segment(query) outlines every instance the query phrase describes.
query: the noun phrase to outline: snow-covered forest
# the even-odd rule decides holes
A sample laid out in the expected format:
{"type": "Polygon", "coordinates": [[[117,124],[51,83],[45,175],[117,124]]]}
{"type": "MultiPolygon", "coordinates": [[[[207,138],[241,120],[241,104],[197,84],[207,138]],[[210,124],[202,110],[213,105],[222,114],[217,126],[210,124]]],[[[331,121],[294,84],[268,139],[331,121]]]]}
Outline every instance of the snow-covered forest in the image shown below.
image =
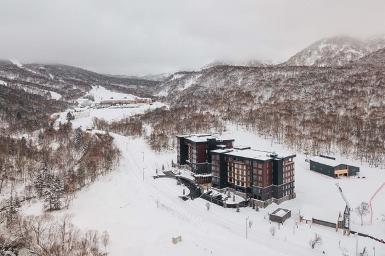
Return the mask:
{"type": "Polygon", "coordinates": [[[211,255],[256,254],[278,256],[340,255],[345,256],[385,256],[385,64],[385,39],[356,40],[346,36],[317,41],[282,64],[267,64],[259,61],[247,62],[214,62],[201,69],[156,75],[130,76],[101,74],[80,68],[57,64],[22,64],[17,61],[0,61],[0,255],[80,256],[161,255],[211,255]],[[289,200],[258,205],[247,194],[229,187],[224,190],[213,188],[211,183],[201,184],[196,180],[211,177],[211,173],[197,174],[190,167],[177,164],[176,135],[199,133],[235,139],[235,147],[255,149],[267,156],[289,155],[294,166],[294,175],[286,179],[294,181],[295,195],[289,200]],[[309,159],[321,155],[333,156],[360,169],[357,175],[338,179],[310,170],[309,159]],[[290,210],[290,217],[282,223],[275,223],[269,215],[279,208],[290,210]],[[346,210],[349,214],[350,233],[337,226],[346,210]],[[212,199],[223,198],[223,208],[212,199]],[[192,197],[196,189],[200,195],[192,197]]]}

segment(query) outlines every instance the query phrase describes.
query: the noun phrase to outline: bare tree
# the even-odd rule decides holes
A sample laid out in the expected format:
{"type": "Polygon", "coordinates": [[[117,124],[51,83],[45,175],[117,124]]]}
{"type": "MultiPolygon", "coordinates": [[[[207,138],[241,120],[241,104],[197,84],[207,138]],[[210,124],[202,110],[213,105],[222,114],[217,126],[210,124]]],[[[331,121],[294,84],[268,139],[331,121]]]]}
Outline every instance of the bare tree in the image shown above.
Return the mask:
{"type": "Polygon", "coordinates": [[[322,243],[322,239],[320,235],[316,233],[313,239],[310,240],[309,243],[312,249],[314,249],[317,245],[321,245],[322,243]]]}
{"type": "Polygon", "coordinates": [[[357,207],[356,208],[356,212],[360,217],[361,222],[361,226],[363,226],[363,217],[367,215],[368,213],[369,215],[369,204],[365,202],[363,202],[357,207]]]}
{"type": "Polygon", "coordinates": [[[206,208],[208,212],[210,209],[210,203],[208,202],[206,202],[206,208]]]}
{"type": "Polygon", "coordinates": [[[107,247],[109,243],[109,235],[107,231],[105,231],[102,233],[101,240],[104,247],[105,251],[107,251],[107,247]]]}

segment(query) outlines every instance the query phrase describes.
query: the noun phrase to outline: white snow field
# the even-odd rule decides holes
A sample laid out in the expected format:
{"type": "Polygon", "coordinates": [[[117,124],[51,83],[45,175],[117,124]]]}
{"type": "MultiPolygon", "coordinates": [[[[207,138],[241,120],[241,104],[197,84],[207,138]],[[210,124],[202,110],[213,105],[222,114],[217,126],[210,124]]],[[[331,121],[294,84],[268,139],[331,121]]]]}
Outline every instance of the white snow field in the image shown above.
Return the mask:
{"type": "MultiPolygon", "coordinates": [[[[72,121],[73,127],[82,127],[83,129],[92,128],[92,121],[94,117],[110,122],[120,120],[137,114],[141,114],[147,111],[166,106],[166,105],[160,102],[154,102],[150,104],[145,103],[131,104],[124,106],[113,106],[109,107],[99,108],[88,106],[83,106],[85,99],[79,99],[78,102],[80,107],[75,109],[77,111],[70,110],[74,115],[76,119],[72,121]]],[[[101,86],[94,86],[92,90],[87,95],[92,95],[95,99],[95,103],[112,98],[115,99],[132,99],[141,98],[130,94],[127,94],[116,92],[111,91],[101,86]]],[[[68,111],[63,111],[65,112],[59,113],[58,121],[66,122],[66,118],[68,111]]]]}
{"type": "Polygon", "coordinates": [[[135,96],[135,95],[117,92],[112,91],[105,88],[106,87],[98,86],[93,86],[91,90],[87,93],[87,95],[93,96],[95,100],[95,102],[100,102],[104,100],[108,100],[112,99],[119,100],[126,99],[130,100],[140,98],[140,97],[135,96]]]}
{"type": "MultiPolygon", "coordinates": [[[[360,175],[366,179],[351,178],[335,179],[310,171],[303,154],[297,154],[295,160],[296,198],[278,206],[292,211],[292,217],[281,226],[268,220],[268,214],[279,207],[275,204],[257,212],[251,208],[241,208],[239,213],[234,209],[226,209],[211,203],[209,211],[206,207],[207,200],[199,199],[183,201],[180,197],[184,188],[188,194],[188,189],[176,184],[176,180],[165,178],[153,179],[156,169],[160,170],[163,164],[167,170],[172,160],[176,161],[176,151],[157,153],[152,151],[143,139],[127,137],[112,134],[122,153],[121,162],[117,170],[106,176],[99,178],[96,182],[79,192],[68,210],[61,211],[58,215],[71,214],[75,225],[83,229],[95,229],[101,232],[105,230],[110,234],[109,252],[111,256],[132,255],[235,255],[259,255],[268,256],[355,255],[357,243],[359,253],[366,247],[368,255],[385,256],[385,245],[379,243],[367,238],[343,235],[341,231],[337,232],[333,229],[320,226],[298,223],[299,213],[306,216],[336,222],[339,212],[344,210],[345,204],[337,190],[335,183],[339,183],[353,208],[363,201],[368,202],[373,193],[385,180],[385,170],[370,168],[363,164],[349,160],[362,168],[360,175]],[[316,233],[320,235],[323,243],[312,250],[309,243],[316,233]],[[172,243],[172,238],[181,236],[182,241],[176,244],[172,243]],[[247,240],[246,235],[247,218],[253,224],[247,230],[247,240]]],[[[374,225],[369,225],[369,216],[364,217],[364,226],[360,226],[359,217],[353,212],[352,228],[385,240],[385,221],[380,218],[385,212],[385,191],[381,191],[374,201],[374,225]]],[[[237,145],[247,145],[257,149],[295,153],[282,146],[233,125],[229,125],[225,136],[233,137],[237,145]]],[[[137,112],[130,109],[90,109],[86,117],[77,116],[73,123],[74,127],[89,125],[94,115],[109,120],[117,120],[137,112]]],[[[41,214],[41,203],[36,203],[23,209],[26,214],[41,214]]]]}
{"type": "MultiPolygon", "coordinates": [[[[279,206],[292,209],[293,216],[279,228],[277,224],[270,224],[267,215],[278,207],[273,205],[258,212],[250,208],[241,208],[240,213],[232,209],[226,209],[213,204],[208,212],[205,205],[207,201],[200,199],[184,201],[178,197],[182,194],[182,187],[177,185],[175,179],[153,179],[156,168],[160,169],[163,163],[166,167],[175,156],[174,152],[158,154],[152,151],[143,140],[114,135],[117,144],[122,151],[122,158],[119,170],[103,178],[80,193],[74,201],[68,212],[72,214],[74,223],[81,228],[88,229],[107,230],[111,236],[110,255],[232,255],[235,251],[239,254],[307,256],[312,255],[321,255],[323,250],[328,255],[341,255],[344,249],[352,255],[355,250],[356,240],[354,236],[347,237],[328,228],[314,225],[300,224],[296,228],[297,212],[306,205],[312,213],[319,213],[314,217],[326,217],[343,209],[344,205],[335,188],[334,181],[323,180],[316,182],[319,176],[308,172],[297,163],[297,199],[285,203],[279,206]],[[322,245],[313,251],[308,244],[315,233],[320,234],[323,240],[322,245]],[[246,220],[247,216],[253,225],[248,231],[248,237],[246,241],[246,220]],[[173,237],[182,236],[182,242],[176,245],[171,242],[173,237]],[[270,230],[272,226],[277,230],[275,236],[271,235],[270,230]],[[316,177],[308,181],[300,175],[316,177]],[[144,153],[144,163],[142,158],[144,153]]],[[[369,249],[376,248],[377,255],[385,255],[385,246],[371,240],[358,237],[358,244],[360,251],[365,246],[369,249]]],[[[351,195],[349,183],[344,181],[341,186],[346,187],[347,196],[351,195]]],[[[378,231],[383,237],[385,228],[383,223],[378,231]]],[[[353,202],[358,200],[351,196],[353,202]]]]}

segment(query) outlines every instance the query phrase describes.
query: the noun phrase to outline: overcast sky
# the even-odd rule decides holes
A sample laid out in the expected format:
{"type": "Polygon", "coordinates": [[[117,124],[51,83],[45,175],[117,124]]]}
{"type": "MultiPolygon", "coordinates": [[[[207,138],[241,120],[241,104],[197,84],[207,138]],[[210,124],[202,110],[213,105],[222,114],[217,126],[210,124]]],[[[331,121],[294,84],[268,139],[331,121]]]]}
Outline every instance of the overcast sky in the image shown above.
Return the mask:
{"type": "Polygon", "coordinates": [[[379,34],[385,34],[385,0],[188,0],[8,0],[0,0],[0,58],[14,58],[24,62],[60,63],[79,66],[103,73],[122,74],[153,74],[188,69],[196,69],[214,60],[225,60],[240,61],[254,59],[271,60],[275,62],[283,61],[312,42],[323,37],[341,34],[364,37],[379,34]]]}

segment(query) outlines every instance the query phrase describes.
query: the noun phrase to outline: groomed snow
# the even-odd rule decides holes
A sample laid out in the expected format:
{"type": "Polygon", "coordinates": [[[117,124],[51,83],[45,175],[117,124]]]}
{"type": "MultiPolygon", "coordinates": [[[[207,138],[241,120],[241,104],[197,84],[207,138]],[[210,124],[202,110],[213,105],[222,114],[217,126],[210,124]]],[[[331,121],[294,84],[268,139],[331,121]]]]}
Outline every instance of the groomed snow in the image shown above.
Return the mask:
{"type": "MultiPolygon", "coordinates": [[[[158,108],[168,106],[160,102],[155,102],[151,104],[145,103],[131,104],[123,106],[114,106],[102,108],[91,107],[92,102],[86,99],[79,99],[78,102],[79,108],[69,110],[65,111],[59,114],[58,121],[65,123],[68,111],[75,115],[75,120],[71,121],[74,128],[81,127],[84,129],[91,128],[93,125],[93,118],[103,119],[108,122],[116,121],[138,114],[142,114],[148,111],[158,108]]],[[[92,90],[88,94],[95,97],[95,102],[99,102],[102,100],[109,99],[112,97],[115,99],[131,99],[140,98],[130,94],[126,94],[112,91],[100,86],[94,86],[92,90]]]]}
{"type": "Polygon", "coordinates": [[[140,98],[131,94],[116,92],[109,90],[101,86],[93,86],[91,90],[86,94],[92,96],[93,96],[95,100],[95,102],[101,102],[101,101],[113,99],[118,100],[126,99],[131,100],[138,98],[140,98]]]}

